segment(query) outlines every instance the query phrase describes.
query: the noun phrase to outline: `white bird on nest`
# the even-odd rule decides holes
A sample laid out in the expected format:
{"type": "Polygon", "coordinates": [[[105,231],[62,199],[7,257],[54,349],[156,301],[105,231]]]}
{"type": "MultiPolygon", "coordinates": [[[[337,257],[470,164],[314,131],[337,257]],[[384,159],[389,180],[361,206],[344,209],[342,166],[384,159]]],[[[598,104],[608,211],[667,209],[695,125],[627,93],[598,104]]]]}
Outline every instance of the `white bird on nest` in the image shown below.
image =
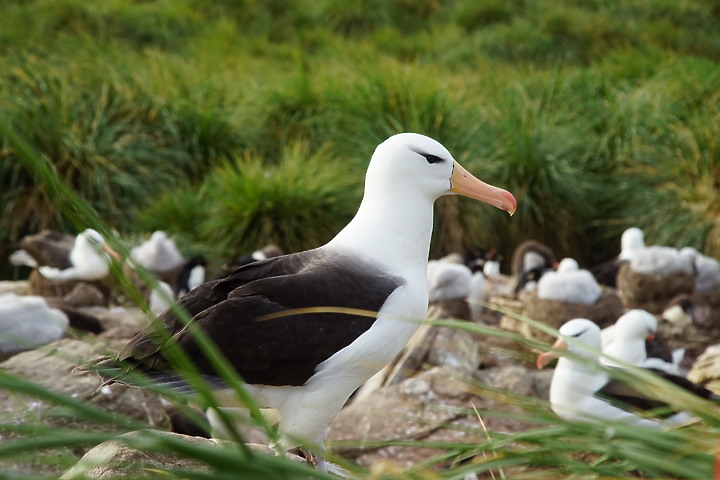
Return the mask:
{"type": "Polygon", "coordinates": [[[678,249],[666,246],[646,246],[644,240],[644,234],[642,230],[636,227],[631,227],[624,232],[621,238],[621,252],[619,256],[620,260],[628,261],[631,270],[637,273],[652,275],[665,275],[678,273],[694,275],[694,267],[691,259],[686,255],[682,255],[678,249]]]}
{"type": "Polygon", "coordinates": [[[49,306],[43,297],[37,296],[20,296],[13,293],[0,295],[0,353],[12,353],[30,349],[56,341],[63,336],[69,325],[69,320],[66,314],[59,310],[49,306]]]}
{"type": "Polygon", "coordinates": [[[464,264],[443,260],[432,260],[428,262],[428,275],[429,301],[448,300],[468,297],[470,293],[472,274],[471,269],[464,264]]]}
{"type": "Polygon", "coordinates": [[[37,269],[43,277],[55,281],[69,281],[76,280],[87,281],[100,280],[108,275],[111,257],[120,260],[120,256],[111,248],[107,244],[104,237],[94,229],[89,228],[76,236],[74,244],[69,257],[72,266],[63,270],[48,266],[41,266],[37,269]]]}
{"type": "Polygon", "coordinates": [[[141,266],[147,270],[154,273],[163,272],[168,272],[179,268],[183,265],[185,261],[174,240],[170,238],[164,231],[155,231],[148,240],[131,249],[130,254],[131,264],[141,266]]]}
{"type": "Polygon", "coordinates": [[[539,279],[537,289],[537,296],[542,299],[573,303],[580,303],[590,305],[594,305],[602,295],[602,291],[594,276],[588,270],[580,269],[576,261],[571,258],[565,258],[560,263],[556,271],[552,271],[545,274],[539,279]]]}
{"type": "MultiPolygon", "coordinates": [[[[479,181],[460,166],[440,143],[421,135],[408,133],[392,136],[376,148],[367,171],[364,196],[356,216],[332,241],[318,248],[252,263],[223,278],[200,285],[179,300],[179,304],[225,355],[261,408],[275,408],[279,413],[279,429],[284,435],[283,448],[297,445],[296,439],[320,445],[328,426],[352,393],[396,356],[416,330],[428,307],[428,257],[433,221],[433,203],[440,195],[463,194],[512,213],[517,205],[511,193],[479,181]]],[[[193,396],[193,388],[165,357],[165,343],[152,330],[139,334],[117,357],[101,361],[109,382],[125,380],[128,365],[143,371],[157,384],[193,396]]],[[[160,316],[172,336],[172,344],[185,350],[209,383],[220,390],[228,387],[189,332],[170,310],[160,316]]],[[[237,407],[237,398],[230,390],[220,398],[237,407]]]]}

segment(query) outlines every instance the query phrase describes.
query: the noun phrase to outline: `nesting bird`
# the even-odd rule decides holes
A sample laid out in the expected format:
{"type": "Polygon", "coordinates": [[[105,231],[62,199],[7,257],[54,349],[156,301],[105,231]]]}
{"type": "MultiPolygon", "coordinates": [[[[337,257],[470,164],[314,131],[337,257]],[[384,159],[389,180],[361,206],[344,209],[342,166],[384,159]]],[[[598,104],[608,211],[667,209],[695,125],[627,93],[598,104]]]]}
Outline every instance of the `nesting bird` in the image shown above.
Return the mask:
{"type": "Polygon", "coordinates": [[[38,347],[52,342],[62,338],[69,325],[69,321],[67,315],[58,309],[50,307],[44,298],[32,295],[20,296],[13,293],[0,295],[0,353],[4,354],[13,353],[38,347]]]}
{"type": "Polygon", "coordinates": [[[104,237],[94,229],[89,228],[77,235],[69,255],[70,266],[63,269],[45,265],[37,267],[40,274],[47,279],[55,281],[87,281],[100,280],[108,275],[111,258],[120,259],[119,255],[111,248],[107,244],[104,237]]]}
{"type": "Polygon", "coordinates": [[[710,257],[700,254],[695,248],[689,247],[685,247],[680,250],[680,254],[689,259],[693,262],[696,277],[695,292],[706,292],[718,289],[720,286],[720,261],[710,257]]]}
{"type": "Polygon", "coordinates": [[[619,258],[624,261],[628,261],[632,271],[643,274],[654,275],[680,274],[694,275],[693,260],[686,255],[682,255],[679,250],[671,247],[654,245],[649,247],[645,245],[643,231],[633,226],[624,232],[621,239],[621,245],[622,249],[619,258]]]}
{"type": "MultiPolygon", "coordinates": [[[[318,248],[259,261],[238,269],[225,278],[204,283],[181,298],[179,304],[228,359],[260,406],[279,411],[279,429],[284,435],[283,448],[294,446],[294,437],[320,444],[330,423],[355,389],[390,362],[400,351],[417,328],[428,307],[428,257],[433,221],[433,202],[442,195],[457,194],[468,196],[512,213],[517,206],[514,197],[506,191],[481,182],[460,166],[440,143],[422,135],[408,133],[392,136],[377,147],[368,166],[363,199],[353,220],[328,243],[318,248]]],[[[127,380],[125,373],[128,366],[146,373],[155,383],[192,396],[193,389],[165,357],[166,342],[150,330],[135,337],[117,357],[100,362],[110,382],[127,380]]],[[[211,385],[225,390],[228,386],[189,332],[170,310],[160,316],[176,346],[184,349],[211,385]]],[[[237,399],[232,394],[221,397],[235,405],[237,399]]]]}
{"type": "Polygon", "coordinates": [[[548,272],[539,279],[537,289],[537,293],[538,297],[543,299],[574,303],[581,303],[587,305],[594,305],[598,300],[602,294],[602,290],[592,274],[588,270],[580,269],[576,261],[570,258],[565,258],[560,263],[556,271],[548,272]]]}
{"type": "Polygon", "coordinates": [[[470,294],[470,290],[472,275],[470,268],[463,264],[442,260],[432,260],[428,262],[428,275],[429,301],[446,300],[465,298],[470,294]]]}
{"type": "Polygon", "coordinates": [[[535,240],[526,240],[517,246],[513,254],[511,265],[511,272],[515,279],[515,284],[513,291],[517,293],[523,290],[535,290],[538,281],[544,274],[553,270],[557,267],[557,259],[552,249],[540,242],[535,240]]]}
{"type": "Polygon", "coordinates": [[[158,230],[152,233],[149,239],[130,250],[130,264],[133,268],[138,265],[144,268],[168,283],[173,283],[176,272],[181,268],[185,261],[174,240],[163,231],[158,230]]]}
{"type": "Polygon", "coordinates": [[[640,229],[632,227],[624,232],[622,238],[622,250],[619,258],[623,261],[617,275],[617,291],[627,308],[640,308],[655,313],[660,313],[669,300],[677,295],[694,293],[696,283],[695,270],[692,259],[688,255],[684,255],[674,248],[663,246],[645,246],[643,233],[640,229]]]}

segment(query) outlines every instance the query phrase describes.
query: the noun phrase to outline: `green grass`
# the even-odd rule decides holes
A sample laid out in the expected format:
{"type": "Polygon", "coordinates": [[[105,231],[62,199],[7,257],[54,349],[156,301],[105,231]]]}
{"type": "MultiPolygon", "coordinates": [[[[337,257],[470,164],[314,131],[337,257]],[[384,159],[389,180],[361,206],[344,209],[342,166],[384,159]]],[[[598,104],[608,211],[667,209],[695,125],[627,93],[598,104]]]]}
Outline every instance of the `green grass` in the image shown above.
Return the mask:
{"type": "MultiPolygon", "coordinates": [[[[185,229],[201,213],[194,208],[178,218],[177,204],[189,206],[191,191],[203,199],[202,186],[229,159],[257,157],[267,164],[279,164],[287,146],[302,142],[307,155],[323,150],[329,164],[352,165],[357,183],[375,145],[394,132],[412,130],[436,137],[483,179],[512,190],[521,201],[513,223],[486,208],[449,201],[440,203],[432,254],[439,255],[477,243],[498,246],[508,258],[514,245],[528,237],[539,237],[561,253],[589,264],[617,253],[616,239],[624,227],[635,224],[648,230],[648,241],[688,244],[718,256],[717,210],[712,204],[718,177],[713,131],[716,125],[720,46],[716,32],[720,22],[712,4],[642,0],[627,2],[455,2],[428,4],[398,1],[367,4],[334,2],[216,2],[114,1],[96,5],[72,0],[48,1],[3,3],[0,104],[14,126],[120,234],[146,234],[149,228],[185,229]],[[657,204],[667,205],[668,222],[654,222],[657,204]],[[176,195],[185,196],[178,204],[166,200],[176,195]],[[159,220],[150,226],[148,211],[159,220]]],[[[13,250],[22,236],[44,228],[70,230],[69,223],[5,142],[0,157],[2,218],[0,222],[0,255],[13,250]]],[[[314,225],[298,223],[307,242],[288,242],[294,248],[307,248],[329,233],[308,233],[314,225]]],[[[344,206],[322,225],[341,225],[349,214],[344,206]]],[[[258,231],[233,233],[264,244],[273,240],[258,231]]],[[[360,202],[359,190],[347,202],[360,202]]]]}

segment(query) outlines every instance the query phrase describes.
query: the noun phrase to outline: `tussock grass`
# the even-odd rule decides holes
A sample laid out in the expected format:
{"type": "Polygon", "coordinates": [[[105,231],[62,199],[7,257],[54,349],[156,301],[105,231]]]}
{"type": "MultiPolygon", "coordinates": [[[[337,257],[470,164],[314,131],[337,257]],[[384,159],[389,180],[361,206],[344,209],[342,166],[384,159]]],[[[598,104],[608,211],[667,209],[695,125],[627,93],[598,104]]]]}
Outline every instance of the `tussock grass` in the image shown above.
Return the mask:
{"type": "MultiPolygon", "coordinates": [[[[398,1],[367,4],[301,0],[248,4],[244,2],[105,2],[100,6],[72,0],[4,3],[0,42],[8,47],[0,57],[0,106],[23,136],[123,235],[146,229],[145,208],[166,220],[177,215],[177,208],[165,200],[181,189],[203,202],[202,184],[227,159],[259,156],[265,164],[278,164],[287,144],[302,143],[309,153],[325,148],[328,164],[353,165],[359,177],[375,145],[394,132],[412,130],[436,137],[484,179],[514,191],[520,199],[518,215],[510,223],[497,212],[450,200],[439,203],[433,255],[479,243],[511,250],[518,241],[534,236],[587,264],[617,254],[616,240],[623,228],[634,224],[649,229],[648,238],[687,242],[717,257],[716,211],[711,204],[717,178],[712,143],[718,79],[718,21],[711,4],[646,0],[627,2],[451,2],[440,5],[398,1]],[[659,204],[667,207],[669,222],[652,222],[659,204]],[[700,169],[676,165],[697,161],[700,169]]],[[[69,223],[23,167],[5,141],[2,151],[0,253],[12,250],[23,235],[45,228],[69,229],[69,223]]],[[[194,210],[167,226],[188,225],[194,210]]],[[[348,214],[339,208],[334,224],[341,224],[348,214]]]]}
{"type": "Polygon", "coordinates": [[[231,252],[248,253],[267,243],[275,243],[287,251],[297,251],[319,245],[329,240],[353,216],[359,197],[360,185],[353,169],[348,169],[339,161],[330,161],[327,147],[311,152],[302,142],[287,144],[276,163],[272,164],[260,156],[250,154],[231,159],[210,174],[204,187],[208,200],[207,214],[201,226],[203,233],[215,239],[217,245],[223,245],[231,252]]]}

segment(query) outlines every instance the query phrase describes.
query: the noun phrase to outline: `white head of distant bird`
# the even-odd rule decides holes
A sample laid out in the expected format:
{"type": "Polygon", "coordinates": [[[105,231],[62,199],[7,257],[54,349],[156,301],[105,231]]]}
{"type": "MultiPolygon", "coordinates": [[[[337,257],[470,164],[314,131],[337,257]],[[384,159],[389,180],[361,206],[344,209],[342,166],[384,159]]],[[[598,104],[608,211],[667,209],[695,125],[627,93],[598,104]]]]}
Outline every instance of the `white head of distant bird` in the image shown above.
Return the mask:
{"type": "Polygon", "coordinates": [[[630,260],[638,250],[645,248],[644,238],[644,234],[642,230],[636,227],[631,227],[624,231],[621,237],[621,252],[619,256],[620,260],[630,260]]]}
{"type": "Polygon", "coordinates": [[[645,344],[646,340],[652,340],[657,329],[657,320],[655,316],[642,309],[634,309],[627,312],[616,321],[613,328],[612,339],[604,348],[604,352],[609,358],[603,357],[602,362],[607,365],[614,366],[622,366],[616,360],[633,365],[641,365],[648,358],[645,344]]]}
{"type": "Polygon", "coordinates": [[[482,274],[483,273],[485,277],[494,276],[499,276],[501,273],[500,266],[500,262],[493,260],[489,260],[484,263],[482,274]]]}
{"type": "Polygon", "coordinates": [[[564,273],[579,270],[579,266],[576,260],[569,258],[565,258],[560,261],[557,268],[557,272],[564,273]]]}

